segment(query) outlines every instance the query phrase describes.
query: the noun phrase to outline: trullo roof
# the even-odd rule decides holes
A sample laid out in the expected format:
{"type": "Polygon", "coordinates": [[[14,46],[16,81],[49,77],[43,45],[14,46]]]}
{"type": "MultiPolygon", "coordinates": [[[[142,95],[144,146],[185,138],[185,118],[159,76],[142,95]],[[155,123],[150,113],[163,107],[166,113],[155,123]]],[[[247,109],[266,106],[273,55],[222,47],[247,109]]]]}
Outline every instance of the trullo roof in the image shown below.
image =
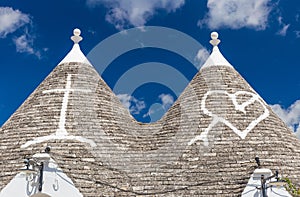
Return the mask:
{"type": "MultiPolygon", "coordinates": [[[[202,196],[240,196],[256,168],[255,157],[259,156],[262,167],[273,170],[279,170],[280,174],[291,179],[296,184],[300,183],[300,142],[256,92],[250,86],[222,55],[217,46],[219,42],[215,33],[212,37],[213,51],[207,61],[164,117],[156,123],[146,124],[136,122],[122,105],[116,96],[101,78],[90,63],[86,60],[79,47],[80,33],[77,29],[73,36],[74,47],[67,56],[36,89],[2,127],[0,131],[0,190],[4,190],[24,166],[23,159],[40,152],[47,146],[51,147],[50,156],[57,164],[83,196],[202,196]]],[[[55,196],[55,192],[47,194],[55,196]]],[[[50,180],[44,180],[44,184],[50,180]]]]}

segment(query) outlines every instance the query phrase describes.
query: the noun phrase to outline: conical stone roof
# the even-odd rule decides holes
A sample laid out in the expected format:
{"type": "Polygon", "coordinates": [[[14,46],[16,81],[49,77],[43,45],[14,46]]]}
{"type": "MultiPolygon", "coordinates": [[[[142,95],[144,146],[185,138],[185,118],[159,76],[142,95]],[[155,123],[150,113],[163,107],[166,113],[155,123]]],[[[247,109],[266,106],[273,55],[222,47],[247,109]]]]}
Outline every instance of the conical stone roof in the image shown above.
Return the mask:
{"type": "Polygon", "coordinates": [[[147,124],[136,122],[87,60],[83,57],[78,44],[80,35],[75,32],[75,45],[67,56],[48,76],[1,128],[0,133],[0,191],[8,184],[23,166],[22,159],[41,151],[47,146],[51,146],[51,156],[68,177],[70,177],[83,196],[134,196],[141,195],[164,196],[240,196],[256,166],[254,158],[259,155],[263,166],[272,170],[278,169],[280,173],[289,178],[296,184],[300,182],[300,145],[299,141],[263,100],[240,75],[221,54],[217,46],[217,36],[213,40],[214,48],[212,54],[178,99],[162,119],[155,123],[147,124]]]}

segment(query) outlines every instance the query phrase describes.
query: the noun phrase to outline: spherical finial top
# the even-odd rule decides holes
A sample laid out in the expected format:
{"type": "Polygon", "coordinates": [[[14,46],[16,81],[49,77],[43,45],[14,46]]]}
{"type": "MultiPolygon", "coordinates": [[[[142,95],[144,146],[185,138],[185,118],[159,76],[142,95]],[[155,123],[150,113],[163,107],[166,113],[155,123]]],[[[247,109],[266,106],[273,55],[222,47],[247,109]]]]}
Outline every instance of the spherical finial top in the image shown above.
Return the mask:
{"type": "Polygon", "coordinates": [[[74,34],[71,38],[72,41],[76,44],[77,44],[83,39],[80,35],[81,33],[80,29],[77,28],[73,30],[73,34],[74,34]]]}
{"type": "Polygon", "coordinates": [[[81,30],[77,28],[76,27],[73,31],[74,36],[80,36],[81,32],[81,30]]]}
{"type": "Polygon", "coordinates": [[[217,46],[220,42],[219,38],[218,40],[218,36],[219,36],[217,32],[213,32],[211,33],[211,37],[212,41],[211,39],[210,42],[213,46],[217,46]]]}
{"type": "Polygon", "coordinates": [[[217,32],[212,32],[211,35],[211,39],[216,40],[214,39],[218,39],[218,35],[219,36],[217,32]]]}

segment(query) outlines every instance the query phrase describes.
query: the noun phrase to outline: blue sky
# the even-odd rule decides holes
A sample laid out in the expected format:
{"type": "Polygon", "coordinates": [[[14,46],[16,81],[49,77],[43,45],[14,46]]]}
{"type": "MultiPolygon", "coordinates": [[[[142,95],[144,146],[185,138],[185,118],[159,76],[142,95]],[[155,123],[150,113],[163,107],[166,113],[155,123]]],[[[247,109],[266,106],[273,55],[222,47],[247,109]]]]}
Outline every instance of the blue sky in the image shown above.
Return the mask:
{"type": "MultiPolygon", "coordinates": [[[[296,132],[300,121],[300,80],[298,76],[300,72],[299,58],[300,36],[300,1],[275,0],[173,0],[101,0],[45,1],[33,0],[29,2],[13,0],[0,0],[0,70],[0,126],[4,123],[9,117],[62,59],[72,47],[72,43],[69,38],[74,28],[80,28],[84,39],[80,44],[83,52],[88,56],[95,48],[114,35],[122,36],[131,28],[139,27],[139,35],[143,35],[149,26],[163,27],[183,33],[189,38],[193,39],[203,46],[202,53],[197,56],[202,61],[212,49],[209,43],[211,31],[218,31],[221,41],[219,47],[225,57],[262,97],[282,118],[296,132]]],[[[190,81],[197,72],[197,68],[184,58],[172,51],[146,45],[125,52],[116,58],[100,73],[109,86],[115,91],[122,81],[135,88],[129,92],[116,92],[121,101],[131,112],[136,119],[143,122],[155,121],[161,117],[177,98],[180,92],[168,83],[179,84],[181,89],[190,81]],[[155,77],[147,83],[137,82],[128,77],[136,73],[142,77],[155,77]],[[146,72],[150,62],[157,62],[153,72],[146,72]],[[177,74],[182,77],[181,81],[176,78],[177,74]]],[[[164,41],[164,37],[158,35],[156,39],[164,41]]],[[[97,64],[97,59],[92,58],[91,62],[97,64]]],[[[113,44],[108,51],[115,49],[113,44]]]]}

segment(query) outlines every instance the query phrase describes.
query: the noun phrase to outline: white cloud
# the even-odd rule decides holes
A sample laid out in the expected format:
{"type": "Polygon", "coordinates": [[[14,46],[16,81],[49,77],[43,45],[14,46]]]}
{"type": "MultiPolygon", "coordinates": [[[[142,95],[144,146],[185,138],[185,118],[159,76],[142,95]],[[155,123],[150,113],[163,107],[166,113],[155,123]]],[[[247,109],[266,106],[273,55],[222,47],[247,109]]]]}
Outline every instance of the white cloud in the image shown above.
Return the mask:
{"type": "Polygon", "coordinates": [[[197,61],[198,68],[197,66],[198,69],[205,63],[208,58],[210,54],[206,48],[201,48],[198,52],[196,58],[195,56],[195,60],[197,61]]]}
{"type": "Polygon", "coordinates": [[[145,25],[148,20],[155,14],[156,10],[161,9],[165,9],[168,13],[174,11],[184,5],[185,0],[125,0],[87,0],[87,4],[90,6],[94,6],[100,4],[105,5],[109,10],[106,15],[106,20],[114,25],[117,29],[121,30],[129,26],[133,26],[136,27],[145,25]]]}
{"type": "Polygon", "coordinates": [[[199,21],[198,24],[201,25],[205,24],[211,29],[224,28],[239,29],[244,27],[251,28],[258,30],[262,30],[266,28],[270,11],[273,9],[270,5],[271,0],[208,0],[207,5],[209,11],[204,19],[199,21]]]}
{"type": "Polygon", "coordinates": [[[30,54],[33,54],[34,52],[33,48],[31,47],[32,41],[31,39],[30,41],[26,35],[23,35],[19,37],[14,39],[14,44],[15,42],[17,52],[24,53],[22,52],[26,52],[30,54]]]}
{"type": "Polygon", "coordinates": [[[281,27],[281,28],[277,33],[277,35],[284,36],[286,36],[287,31],[290,25],[291,24],[285,24],[283,21],[283,17],[281,16],[278,17],[278,22],[281,27]]]}
{"type": "Polygon", "coordinates": [[[287,31],[290,25],[291,24],[286,24],[284,25],[283,25],[282,29],[281,29],[276,33],[281,36],[286,36],[287,31]]]}
{"type": "Polygon", "coordinates": [[[271,105],[271,107],[276,114],[284,121],[289,128],[295,132],[296,132],[296,134],[300,139],[300,124],[299,126],[300,120],[300,100],[298,100],[286,109],[282,108],[279,104],[271,105]]]}
{"type": "Polygon", "coordinates": [[[143,115],[143,118],[150,117],[152,123],[153,122],[158,121],[168,110],[173,104],[174,103],[174,99],[172,95],[168,94],[160,94],[158,97],[160,103],[154,103],[154,104],[150,106],[149,111],[143,115]]]}
{"type": "Polygon", "coordinates": [[[123,105],[125,107],[129,110],[131,114],[139,114],[146,106],[144,101],[139,100],[132,96],[127,94],[118,94],[117,96],[123,105]]]}
{"type": "Polygon", "coordinates": [[[131,100],[131,96],[127,94],[118,94],[117,96],[125,108],[129,109],[131,105],[130,100],[131,100]]]}
{"type": "MultiPolygon", "coordinates": [[[[26,33],[22,35],[13,39],[13,41],[16,47],[16,51],[20,53],[25,53],[35,55],[36,57],[41,58],[41,52],[33,48],[33,37],[31,36],[27,33],[26,33]]],[[[47,50],[46,48],[45,50],[47,50]]]]}
{"type": "Polygon", "coordinates": [[[13,10],[12,8],[8,7],[0,7],[0,37],[2,37],[2,38],[7,36],[7,34],[12,33],[18,29],[26,24],[30,23],[30,19],[29,15],[25,14],[24,14],[18,10],[13,10]]]}
{"type": "Polygon", "coordinates": [[[299,21],[300,14],[298,14],[300,13],[296,14],[295,18],[296,22],[300,22],[299,21]]]}
{"type": "Polygon", "coordinates": [[[149,111],[143,115],[143,118],[145,118],[149,116],[150,116],[155,113],[155,111],[151,109],[149,109],[149,111]]]}
{"type": "Polygon", "coordinates": [[[294,32],[296,36],[296,38],[300,38],[300,31],[294,31],[294,32]]]}
{"type": "Polygon", "coordinates": [[[13,8],[7,7],[0,7],[0,38],[5,38],[10,34],[14,33],[12,40],[16,47],[16,51],[20,53],[25,53],[34,55],[38,57],[39,58],[41,58],[41,54],[40,51],[34,49],[33,44],[34,40],[34,36],[33,35],[28,33],[28,29],[32,29],[32,22],[29,15],[25,14],[18,10],[14,10],[13,8]],[[15,35],[15,34],[19,34],[19,35],[15,35]],[[22,31],[21,36],[20,34],[22,31]],[[16,31],[19,30],[21,31],[16,31]]]}
{"type": "Polygon", "coordinates": [[[162,106],[166,112],[171,106],[174,102],[174,99],[172,95],[168,94],[161,94],[160,96],[159,94],[159,99],[160,99],[162,103],[162,106]]]}

